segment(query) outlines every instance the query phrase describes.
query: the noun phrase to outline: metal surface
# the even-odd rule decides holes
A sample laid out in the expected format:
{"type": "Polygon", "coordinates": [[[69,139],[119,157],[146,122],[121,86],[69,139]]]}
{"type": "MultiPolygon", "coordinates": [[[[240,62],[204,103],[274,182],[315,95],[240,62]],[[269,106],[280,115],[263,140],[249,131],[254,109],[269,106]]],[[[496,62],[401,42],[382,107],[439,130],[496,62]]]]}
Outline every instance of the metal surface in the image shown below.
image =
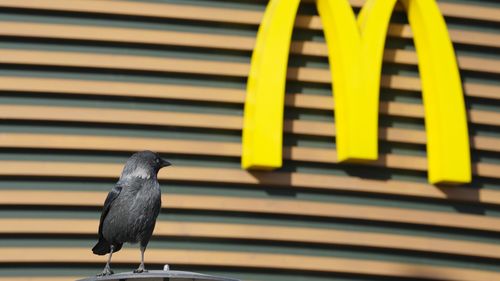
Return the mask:
{"type": "Polygon", "coordinates": [[[175,281],[241,281],[237,279],[207,275],[192,272],[169,270],[170,271],[157,270],[153,270],[148,272],[142,273],[125,272],[101,277],[96,276],[78,280],[79,281],[91,281],[114,280],[118,281],[133,280],[158,281],[162,280],[175,281]]]}

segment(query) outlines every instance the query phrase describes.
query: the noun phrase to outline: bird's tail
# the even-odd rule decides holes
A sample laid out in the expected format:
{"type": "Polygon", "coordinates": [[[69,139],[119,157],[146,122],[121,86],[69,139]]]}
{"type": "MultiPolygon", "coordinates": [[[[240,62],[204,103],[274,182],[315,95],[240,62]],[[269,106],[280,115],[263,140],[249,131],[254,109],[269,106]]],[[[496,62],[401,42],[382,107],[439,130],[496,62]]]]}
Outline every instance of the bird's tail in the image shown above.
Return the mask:
{"type": "MultiPolygon", "coordinates": [[[[97,255],[104,255],[111,252],[111,244],[106,240],[102,237],[100,237],[98,242],[92,249],[93,253],[97,255]]],[[[113,253],[117,252],[122,248],[123,244],[124,243],[120,243],[118,244],[113,244],[114,248],[113,249],[113,253]]]]}
{"type": "Polygon", "coordinates": [[[111,247],[110,243],[105,240],[106,239],[100,238],[98,242],[92,249],[93,253],[97,255],[104,255],[110,252],[111,251],[111,247]]]}

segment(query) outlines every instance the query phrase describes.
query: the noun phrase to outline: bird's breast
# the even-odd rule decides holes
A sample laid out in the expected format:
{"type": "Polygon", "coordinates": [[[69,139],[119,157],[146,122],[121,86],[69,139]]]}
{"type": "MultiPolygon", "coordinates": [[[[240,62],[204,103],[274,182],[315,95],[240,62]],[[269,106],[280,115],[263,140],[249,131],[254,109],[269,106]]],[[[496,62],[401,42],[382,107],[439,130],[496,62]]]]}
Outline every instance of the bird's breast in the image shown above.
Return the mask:
{"type": "Polygon", "coordinates": [[[161,194],[159,185],[148,189],[144,187],[134,192],[124,190],[114,203],[106,219],[105,224],[103,229],[103,233],[108,241],[114,241],[122,243],[127,242],[135,243],[141,241],[151,235],[154,226],[161,207],[161,194]]]}

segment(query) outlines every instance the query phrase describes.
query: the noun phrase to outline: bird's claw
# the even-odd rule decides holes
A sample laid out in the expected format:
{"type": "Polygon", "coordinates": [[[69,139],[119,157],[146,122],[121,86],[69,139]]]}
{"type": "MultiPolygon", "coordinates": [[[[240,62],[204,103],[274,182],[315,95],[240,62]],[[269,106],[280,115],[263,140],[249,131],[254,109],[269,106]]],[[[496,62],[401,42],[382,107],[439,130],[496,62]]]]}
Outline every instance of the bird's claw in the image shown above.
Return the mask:
{"type": "Polygon", "coordinates": [[[135,273],[146,273],[149,271],[143,268],[140,267],[136,269],[132,272],[135,273]]]}
{"type": "Polygon", "coordinates": [[[96,275],[97,277],[101,277],[108,276],[114,274],[114,272],[109,268],[105,268],[102,273],[96,275]]]}

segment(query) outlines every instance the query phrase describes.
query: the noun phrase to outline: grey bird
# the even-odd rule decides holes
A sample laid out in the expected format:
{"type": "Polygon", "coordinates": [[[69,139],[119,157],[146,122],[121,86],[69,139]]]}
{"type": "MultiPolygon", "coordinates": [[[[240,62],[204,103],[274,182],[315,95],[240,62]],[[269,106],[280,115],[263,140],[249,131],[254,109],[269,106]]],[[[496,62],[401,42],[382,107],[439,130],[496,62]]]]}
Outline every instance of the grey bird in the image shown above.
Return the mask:
{"type": "Polygon", "coordinates": [[[118,181],[113,189],[109,193],[105,201],[101,216],[98,230],[99,240],[92,250],[94,254],[101,255],[109,254],[108,260],[103,272],[97,276],[103,276],[113,274],[110,265],[112,254],[118,252],[122,247],[123,243],[140,243],[141,261],[140,265],[133,273],[139,273],[146,272],[144,265],[144,253],[151,237],[155,226],[156,220],[161,208],[161,193],[160,186],[157,179],[157,174],[161,168],[172,165],[169,162],[163,159],[156,153],[149,151],[142,151],[134,154],[128,159],[118,181]]]}

